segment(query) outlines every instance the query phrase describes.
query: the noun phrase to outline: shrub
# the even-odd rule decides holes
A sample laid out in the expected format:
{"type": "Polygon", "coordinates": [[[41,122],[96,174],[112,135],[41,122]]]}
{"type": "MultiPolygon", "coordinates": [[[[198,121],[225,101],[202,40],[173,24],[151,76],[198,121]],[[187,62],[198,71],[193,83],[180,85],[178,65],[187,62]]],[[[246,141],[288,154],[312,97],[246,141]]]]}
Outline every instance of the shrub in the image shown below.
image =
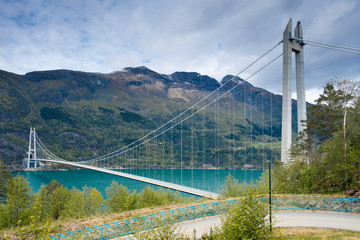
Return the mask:
{"type": "Polygon", "coordinates": [[[256,197],[256,189],[252,188],[247,188],[247,196],[241,200],[237,202],[230,212],[222,217],[220,226],[215,231],[214,235],[214,239],[229,239],[233,240],[238,239],[269,239],[274,238],[266,218],[267,214],[267,204],[260,198],[256,197]]]}

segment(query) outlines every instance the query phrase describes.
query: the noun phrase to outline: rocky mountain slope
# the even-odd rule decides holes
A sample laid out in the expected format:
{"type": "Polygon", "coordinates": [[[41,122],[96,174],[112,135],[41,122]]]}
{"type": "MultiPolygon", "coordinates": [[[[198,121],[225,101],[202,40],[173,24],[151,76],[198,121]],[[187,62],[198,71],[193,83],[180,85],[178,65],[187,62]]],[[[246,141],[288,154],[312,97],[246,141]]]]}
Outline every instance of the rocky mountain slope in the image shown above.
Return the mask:
{"type": "MultiPolygon", "coordinates": [[[[38,135],[52,152],[65,159],[85,159],[104,154],[128,144],[161,125],[210,93],[223,84],[227,83],[225,90],[237,83],[241,84],[231,92],[235,100],[223,100],[219,101],[220,110],[218,119],[209,110],[203,113],[207,116],[207,121],[213,121],[222,127],[226,114],[220,114],[232,105],[233,112],[237,115],[234,133],[229,136],[218,134],[219,139],[226,141],[233,139],[239,141],[238,157],[240,162],[239,166],[248,162],[250,152],[254,154],[254,164],[260,166],[265,153],[267,158],[273,152],[276,157],[279,152],[279,139],[281,135],[281,96],[273,94],[263,89],[255,87],[242,79],[225,76],[220,83],[213,78],[193,72],[176,72],[169,75],[161,74],[144,67],[128,68],[108,74],[63,70],[41,71],[20,75],[0,70],[0,158],[9,166],[20,167],[27,151],[29,128],[35,127],[38,135]]],[[[293,100],[293,108],[296,112],[296,102],[293,100]]],[[[296,131],[295,118],[292,123],[296,131]]],[[[219,164],[225,166],[225,159],[219,164]]]]}

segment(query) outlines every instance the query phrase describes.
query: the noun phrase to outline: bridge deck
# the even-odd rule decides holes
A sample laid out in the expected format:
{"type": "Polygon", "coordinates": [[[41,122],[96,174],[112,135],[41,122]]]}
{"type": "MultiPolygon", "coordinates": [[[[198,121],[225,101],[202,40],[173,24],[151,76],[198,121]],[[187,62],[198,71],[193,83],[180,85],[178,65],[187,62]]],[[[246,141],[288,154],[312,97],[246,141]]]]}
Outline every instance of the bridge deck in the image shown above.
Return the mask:
{"type": "Polygon", "coordinates": [[[114,175],[131,179],[159,186],[170,189],[176,190],[182,192],[187,193],[198,196],[213,199],[218,199],[219,195],[216,193],[210,192],[181,185],[171,183],[154,179],[149,178],[135,175],[117,171],[103,168],[86,165],[74,162],[63,161],[47,159],[36,159],[37,161],[41,161],[61,164],[78,167],[88,169],[105,173],[114,175]]]}

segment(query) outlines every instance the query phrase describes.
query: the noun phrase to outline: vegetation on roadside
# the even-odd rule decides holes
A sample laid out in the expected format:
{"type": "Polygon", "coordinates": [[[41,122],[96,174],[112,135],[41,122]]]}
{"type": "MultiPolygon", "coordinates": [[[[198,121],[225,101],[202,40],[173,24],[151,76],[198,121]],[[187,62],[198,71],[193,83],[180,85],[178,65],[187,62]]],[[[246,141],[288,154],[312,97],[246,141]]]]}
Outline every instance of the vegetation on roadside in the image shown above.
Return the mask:
{"type": "MultiPolygon", "coordinates": [[[[266,210],[268,207],[268,203],[261,198],[258,197],[258,189],[252,185],[248,185],[241,188],[243,196],[243,198],[235,202],[235,205],[226,214],[222,216],[220,225],[216,226],[208,233],[202,235],[199,239],[196,235],[196,231],[194,230],[193,234],[188,235],[181,231],[181,229],[178,225],[174,224],[176,217],[173,215],[166,216],[163,218],[156,218],[156,223],[147,230],[138,232],[136,231],[137,227],[133,227],[134,235],[129,237],[132,239],[158,239],[181,240],[189,240],[204,239],[211,240],[216,239],[220,240],[227,239],[278,239],[278,235],[273,233],[270,228],[269,222],[267,218],[268,211],[266,210]]],[[[237,187],[240,185],[233,186],[235,181],[229,174],[227,184],[222,188],[237,187]]],[[[144,229],[143,225],[140,229],[144,229]]]]}
{"type": "Polygon", "coordinates": [[[211,237],[208,239],[217,239],[221,240],[232,239],[276,239],[273,233],[270,228],[269,222],[267,219],[268,211],[265,209],[268,209],[268,203],[262,199],[258,197],[258,193],[255,188],[251,187],[247,187],[245,191],[245,196],[239,201],[235,205],[230,211],[221,218],[221,222],[219,227],[215,228],[212,238],[211,237]]]}

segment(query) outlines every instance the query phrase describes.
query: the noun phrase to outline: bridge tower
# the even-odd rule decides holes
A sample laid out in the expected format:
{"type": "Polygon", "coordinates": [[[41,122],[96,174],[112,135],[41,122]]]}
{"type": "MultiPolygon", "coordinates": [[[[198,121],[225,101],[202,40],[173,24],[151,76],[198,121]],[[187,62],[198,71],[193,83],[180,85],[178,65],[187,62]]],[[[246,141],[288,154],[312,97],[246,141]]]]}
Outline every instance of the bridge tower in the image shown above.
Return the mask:
{"type": "Polygon", "coordinates": [[[36,158],[37,160],[36,149],[36,136],[35,128],[30,128],[29,143],[28,153],[27,164],[27,168],[30,168],[30,162],[32,162],[34,163],[34,167],[35,169],[37,167],[37,163],[36,158]]]}
{"type": "Polygon", "coordinates": [[[285,163],[289,162],[289,154],[288,152],[292,142],[292,106],[291,89],[292,83],[291,79],[292,71],[292,52],[295,52],[296,87],[297,91],[297,110],[298,132],[305,130],[301,122],[302,120],[306,120],[306,105],[305,94],[304,71],[304,53],[303,46],[306,44],[300,39],[303,39],[303,33],[301,25],[299,21],[294,31],[294,38],[292,35],[292,19],[290,19],[287,26],[284,31],[283,36],[283,80],[282,125],[281,155],[281,161],[285,163]]]}

